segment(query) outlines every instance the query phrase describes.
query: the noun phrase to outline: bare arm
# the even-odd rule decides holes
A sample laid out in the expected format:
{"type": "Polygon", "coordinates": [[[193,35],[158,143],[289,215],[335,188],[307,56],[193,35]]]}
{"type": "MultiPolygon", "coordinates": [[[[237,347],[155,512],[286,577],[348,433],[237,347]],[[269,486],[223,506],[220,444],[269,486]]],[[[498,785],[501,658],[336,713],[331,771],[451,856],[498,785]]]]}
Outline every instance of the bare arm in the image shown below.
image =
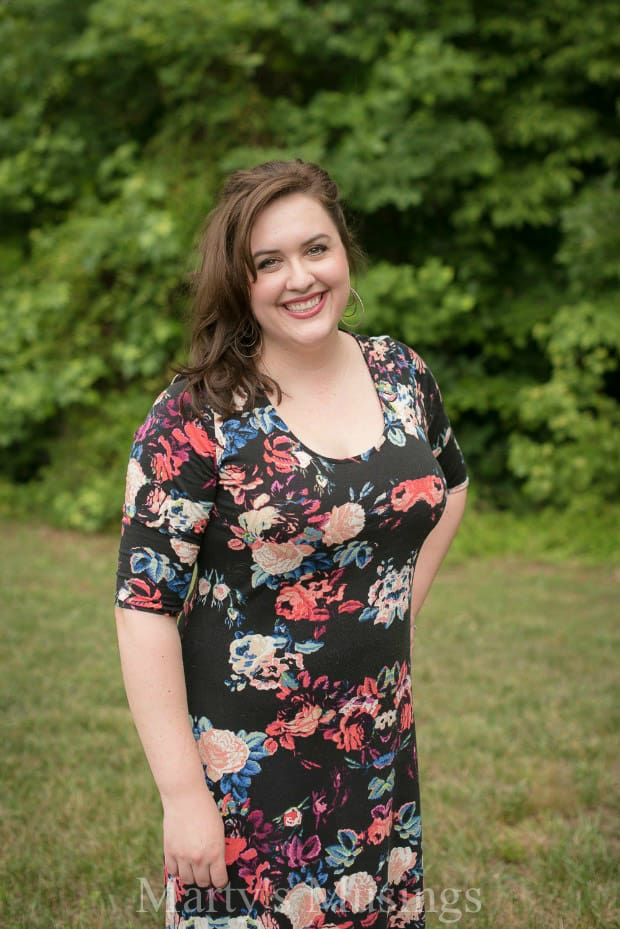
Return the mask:
{"type": "Polygon", "coordinates": [[[178,875],[184,882],[207,886],[225,886],[227,879],[224,857],[224,830],[220,813],[205,780],[200,758],[189,720],[179,634],[174,617],[118,608],[115,612],[122,671],[131,712],[161,797],[164,813],[164,857],[169,873],[178,875]]]}
{"type": "Polygon", "coordinates": [[[425,600],[432,583],[447,553],[464,513],[467,495],[467,489],[465,488],[448,494],[445,510],[439,522],[428,536],[423,545],[416,564],[411,607],[411,644],[413,649],[414,623],[415,619],[425,600]]]}

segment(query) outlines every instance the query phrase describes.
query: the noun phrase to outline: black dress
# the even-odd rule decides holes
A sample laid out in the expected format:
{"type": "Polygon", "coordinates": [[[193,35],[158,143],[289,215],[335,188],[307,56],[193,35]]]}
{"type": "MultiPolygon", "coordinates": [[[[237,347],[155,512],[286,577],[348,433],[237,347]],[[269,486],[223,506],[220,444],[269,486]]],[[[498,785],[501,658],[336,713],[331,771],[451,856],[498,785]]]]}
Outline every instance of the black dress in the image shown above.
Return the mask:
{"type": "Polygon", "coordinates": [[[410,664],[410,604],[416,559],[423,542],[444,511],[447,491],[466,486],[466,469],[431,372],[415,352],[388,337],[356,337],[375,384],[384,414],[384,432],[376,447],[348,459],[332,459],[312,451],[292,435],[265,396],[262,406],[223,420],[207,408],[202,418],[184,418],[180,406],[185,384],[178,380],[160,395],[135,437],[130,459],[119,562],[117,603],[124,608],[178,614],[191,722],[208,784],[224,817],[229,886],[220,891],[185,885],[167,874],[167,929],[213,927],[224,929],[423,927],[421,820],[410,664]]]}

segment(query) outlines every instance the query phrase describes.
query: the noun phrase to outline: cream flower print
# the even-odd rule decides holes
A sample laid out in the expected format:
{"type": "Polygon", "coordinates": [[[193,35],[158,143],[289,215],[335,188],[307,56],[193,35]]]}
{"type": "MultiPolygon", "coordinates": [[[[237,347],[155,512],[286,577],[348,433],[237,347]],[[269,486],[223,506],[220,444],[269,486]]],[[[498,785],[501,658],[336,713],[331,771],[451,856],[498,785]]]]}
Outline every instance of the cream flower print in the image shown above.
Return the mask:
{"type": "Polygon", "coordinates": [[[229,648],[231,666],[236,673],[241,673],[250,676],[263,665],[272,661],[275,655],[276,645],[275,639],[271,636],[265,636],[258,634],[252,634],[232,641],[229,648]]]}
{"type": "Polygon", "coordinates": [[[240,515],[239,520],[239,525],[246,531],[257,537],[261,535],[264,531],[270,529],[279,518],[277,509],[273,506],[266,506],[261,508],[249,510],[240,515]]]}
{"type": "Polygon", "coordinates": [[[171,546],[177,555],[181,563],[192,565],[195,562],[197,554],[199,550],[199,545],[190,543],[184,540],[176,538],[171,538],[170,542],[171,546]]]}
{"type": "Polygon", "coordinates": [[[382,712],[375,720],[375,728],[382,730],[388,728],[388,729],[395,725],[397,717],[397,713],[396,708],[382,712]]]}
{"type": "Polygon", "coordinates": [[[266,542],[253,550],[253,560],[269,575],[279,575],[288,573],[298,568],[305,556],[313,552],[312,546],[304,543],[296,544],[291,541],[283,543],[266,542]]]}
{"type": "Polygon", "coordinates": [[[391,850],[388,866],[388,882],[391,884],[398,884],[402,879],[404,874],[413,867],[414,867],[417,861],[417,852],[408,847],[396,847],[391,850]]]}
{"type": "Polygon", "coordinates": [[[337,893],[350,907],[354,913],[358,913],[368,908],[373,901],[377,892],[377,886],[375,881],[371,875],[365,871],[360,871],[355,873],[345,876],[336,882],[335,887],[337,893]]]}
{"type": "Polygon", "coordinates": [[[403,425],[405,432],[410,435],[415,435],[419,432],[421,425],[419,411],[416,405],[412,403],[411,398],[410,389],[404,385],[399,384],[396,399],[392,401],[392,405],[400,421],[403,425]]]}
{"type": "Polygon", "coordinates": [[[303,657],[300,653],[285,652],[279,656],[275,653],[279,647],[282,651],[282,646],[274,637],[257,634],[251,634],[232,640],[229,648],[232,671],[232,680],[236,682],[236,689],[242,690],[247,683],[259,690],[271,690],[279,688],[282,675],[291,669],[298,670],[303,669],[303,657]]]}
{"type": "Polygon", "coordinates": [[[323,540],[326,545],[335,545],[340,544],[358,535],[364,527],[365,521],[365,512],[359,503],[349,502],[340,506],[333,506],[329,518],[323,529],[323,540]]]}
{"type": "Polygon", "coordinates": [[[407,562],[401,570],[396,570],[389,561],[380,564],[377,569],[378,578],[369,589],[368,596],[368,604],[377,610],[374,620],[374,624],[389,627],[396,618],[403,620],[408,611],[410,600],[410,587],[411,565],[407,562]]]}
{"type": "Polygon", "coordinates": [[[148,481],[139,462],[132,458],[129,463],[127,472],[126,483],[125,504],[126,508],[134,508],[137,494],[141,487],[148,481]]]}
{"type": "Polygon", "coordinates": [[[293,456],[297,461],[301,468],[307,468],[312,461],[312,457],[304,451],[300,449],[293,450],[293,456]]]}
{"type": "Polygon", "coordinates": [[[210,501],[201,502],[182,498],[174,499],[170,496],[165,496],[159,508],[157,518],[148,522],[150,527],[159,527],[167,524],[171,531],[179,534],[184,532],[195,531],[199,524],[208,518],[214,503],[210,501]]]}
{"type": "Polygon", "coordinates": [[[250,753],[249,748],[244,741],[231,731],[212,728],[207,731],[201,733],[198,745],[200,757],[207,770],[207,775],[211,781],[219,781],[223,775],[240,771],[245,765],[250,753]]]}

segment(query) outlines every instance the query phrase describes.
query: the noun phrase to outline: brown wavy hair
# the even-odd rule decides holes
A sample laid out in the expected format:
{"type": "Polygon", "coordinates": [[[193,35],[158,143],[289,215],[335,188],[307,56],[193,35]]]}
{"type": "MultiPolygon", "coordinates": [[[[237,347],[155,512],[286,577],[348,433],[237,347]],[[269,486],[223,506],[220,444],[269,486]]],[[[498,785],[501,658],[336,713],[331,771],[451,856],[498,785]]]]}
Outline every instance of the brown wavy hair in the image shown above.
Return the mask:
{"type": "Polygon", "coordinates": [[[279,404],[282,395],[278,384],[259,370],[261,331],[252,312],[250,300],[250,280],[256,281],[256,269],[251,255],[250,236],[257,217],[274,200],[290,194],[305,194],[321,204],[337,228],[352,272],[360,271],[364,256],[347,225],[336,184],[324,169],[315,164],[296,159],[292,161],[270,161],[250,169],[234,172],[224,185],[217,204],[207,217],[199,244],[199,268],[191,277],[191,332],[188,364],[175,368],[177,375],[187,379],[193,412],[200,416],[206,402],[223,415],[233,415],[242,403],[244,409],[254,408],[259,392],[275,392],[279,404]]]}

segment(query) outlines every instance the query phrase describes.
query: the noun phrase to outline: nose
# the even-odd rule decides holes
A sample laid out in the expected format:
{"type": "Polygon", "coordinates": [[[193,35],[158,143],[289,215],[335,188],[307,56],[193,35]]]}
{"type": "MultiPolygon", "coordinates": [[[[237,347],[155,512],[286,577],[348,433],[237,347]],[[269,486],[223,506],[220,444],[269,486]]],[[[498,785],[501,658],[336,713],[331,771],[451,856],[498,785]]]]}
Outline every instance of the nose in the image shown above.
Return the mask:
{"type": "Polygon", "coordinates": [[[311,287],[315,279],[314,274],[311,267],[306,264],[302,259],[292,259],[289,264],[286,285],[289,290],[303,293],[311,287]]]}

